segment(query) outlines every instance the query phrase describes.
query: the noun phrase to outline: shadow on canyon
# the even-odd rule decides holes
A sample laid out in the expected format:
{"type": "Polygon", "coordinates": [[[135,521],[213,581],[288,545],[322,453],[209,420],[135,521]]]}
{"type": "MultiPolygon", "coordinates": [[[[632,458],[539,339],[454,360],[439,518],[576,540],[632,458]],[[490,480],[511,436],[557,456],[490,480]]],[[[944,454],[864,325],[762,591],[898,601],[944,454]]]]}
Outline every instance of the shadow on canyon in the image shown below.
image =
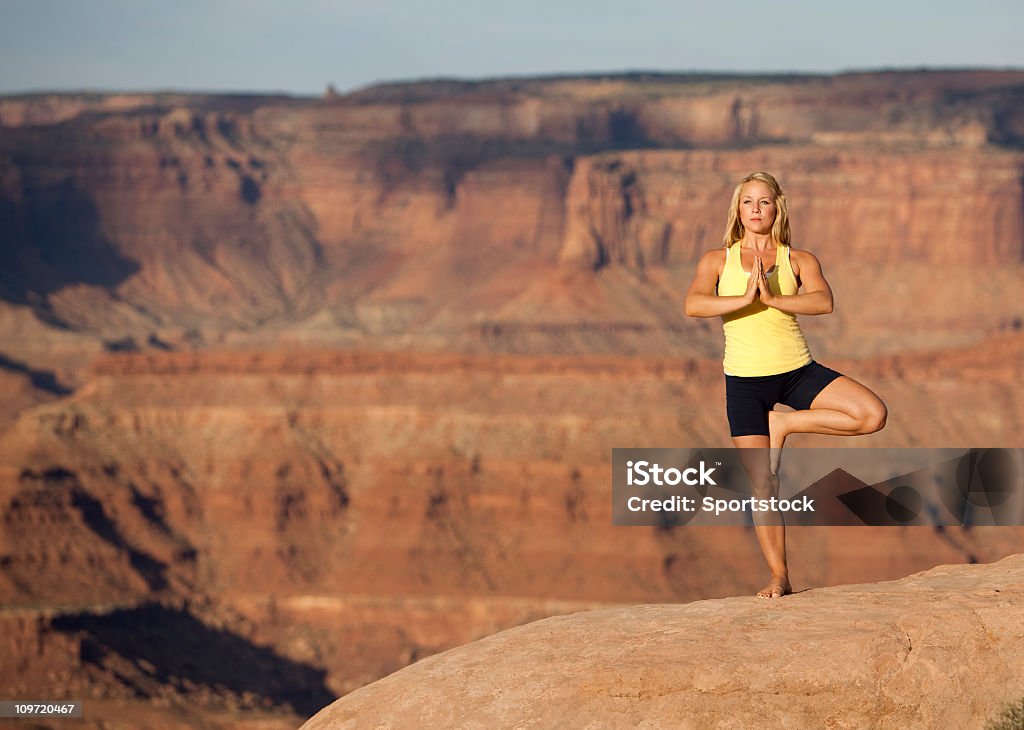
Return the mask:
{"type": "Polygon", "coordinates": [[[36,188],[26,182],[18,200],[0,196],[0,298],[19,304],[32,306],[42,318],[49,319],[46,296],[70,285],[83,284],[112,289],[141,269],[138,263],[123,257],[113,243],[101,232],[98,208],[92,198],[68,178],[61,182],[36,188]]]}
{"type": "Polygon", "coordinates": [[[101,615],[86,612],[63,614],[52,619],[50,627],[59,632],[79,635],[80,662],[113,675],[119,683],[130,688],[138,697],[148,699],[171,688],[183,693],[193,691],[198,684],[217,692],[241,695],[251,693],[270,700],[276,707],[289,707],[299,714],[310,716],[337,699],[324,683],[325,671],[280,655],[271,648],[259,646],[230,631],[206,625],[187,609],[155,603],[146,603],[132,608],[115,610],[101,615]]]}

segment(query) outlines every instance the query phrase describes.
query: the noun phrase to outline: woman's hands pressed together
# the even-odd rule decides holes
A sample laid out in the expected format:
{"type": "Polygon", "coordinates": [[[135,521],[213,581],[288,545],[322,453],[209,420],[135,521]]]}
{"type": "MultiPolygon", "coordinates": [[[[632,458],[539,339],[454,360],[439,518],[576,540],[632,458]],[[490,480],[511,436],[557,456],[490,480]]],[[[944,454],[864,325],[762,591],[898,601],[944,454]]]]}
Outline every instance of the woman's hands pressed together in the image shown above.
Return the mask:
{"type": "Polygon", "coordinates": [[[772,306],[775,301],[775,296],[772,292],[767,281],[762,260],[756,256],[754,260],[753,270],[749,276],[747,288],[744,294],[744,303],[749,304],[758,299],[766,306],[772,306]]]}
{"type": "Polygon", "coordinates": [[[758,257],[756,260],[755,273],[756,271],[756,285],[760,301],[767,306],[774,306],[775,296],[769,286],[762,259],[758,257]]]}
{"type": "Polygon", "coordinates": [[[760,280],[758,267],[761,261],[755,257],[753,269],[748,279],[747,287],[743,295],[742,302],[744,306],[751,304],[758,298],[760,290],[760,280]]]}

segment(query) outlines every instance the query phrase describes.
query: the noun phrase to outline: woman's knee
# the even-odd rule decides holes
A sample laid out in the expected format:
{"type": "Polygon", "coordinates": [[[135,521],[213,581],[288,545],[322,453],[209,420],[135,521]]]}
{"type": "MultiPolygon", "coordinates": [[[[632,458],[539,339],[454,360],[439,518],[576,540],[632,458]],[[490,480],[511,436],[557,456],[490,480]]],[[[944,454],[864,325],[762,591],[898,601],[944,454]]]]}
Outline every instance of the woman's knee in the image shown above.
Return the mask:
{"type": "Polygon", "coordinates": [[[877,432],[885,427],[887,416],[887,407],[880,399],[876,399],[865,406],[861,414],[861,432],[865,434],[877,432]]]}
{"type": "Polygon", "coordinates": [[[766,500],[779,496],[780,481],[778,475],[772,475],[770,471],[766,470],[764,472],[754,475],[749,475],[751,487],[751,496],[756,499],[762,500],[766,500]]]}

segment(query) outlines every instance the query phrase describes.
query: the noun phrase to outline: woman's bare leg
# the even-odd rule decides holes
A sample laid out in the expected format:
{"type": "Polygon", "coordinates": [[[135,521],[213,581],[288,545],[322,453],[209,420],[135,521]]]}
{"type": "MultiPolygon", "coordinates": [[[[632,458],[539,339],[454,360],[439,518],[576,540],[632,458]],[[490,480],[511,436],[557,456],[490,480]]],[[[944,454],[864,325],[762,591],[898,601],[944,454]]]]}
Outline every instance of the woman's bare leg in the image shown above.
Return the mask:
{"type": "MultiPolygon", "coordinates": [[[[788,576],[785,545],[785,526],[780,512],[772,513],[754,512],[754,527],[762,550],[772,575],[771,581],[756,594],[760,597],[773,598],[788,594],[792,591],[788,576]]],[[[740,457],[751,484],[753,497],[760,499],[767,499],[778,494],[779,486],[778,477],[770,473],[769,436],[741,436],[732,438],[734,445],[741,450],[740,457]]]]}
{"type": "Polygon", "coordinates": [[[769,418],[771,461],[771,473],[777,474],[783,446],[787,436],[793,433],[814,433],[849,436],[873,433],[884,427],[887,414],[885,403],[871,390],[849,377],[841,376],[830,383],[816,396],[810,405],[810,409],[788,412],[770,411],[769,418]]]}
{"type": "MultiPolygon", "coordinates": [[[[790,412],[769,411],[769,436],[745,436],[732,438],[734,445],[742,450],[740,457],[751,483],[754,497],[762,499],[778,496],[779,485],[777,472],[785,439],[790,433],[817,433],[848,436],[872,433],[884,427],[887,414],[886,406],[877,395],[853,379],[842,375],[824,388],[810,404],[810,409],[790,412]]],[[[777,597],[791,593],[785,547],[785,528],[781,513],[755,513],[754,520],[756,534],[772,575],[771,581],[756,594],[760,597],[777,597]]]]}

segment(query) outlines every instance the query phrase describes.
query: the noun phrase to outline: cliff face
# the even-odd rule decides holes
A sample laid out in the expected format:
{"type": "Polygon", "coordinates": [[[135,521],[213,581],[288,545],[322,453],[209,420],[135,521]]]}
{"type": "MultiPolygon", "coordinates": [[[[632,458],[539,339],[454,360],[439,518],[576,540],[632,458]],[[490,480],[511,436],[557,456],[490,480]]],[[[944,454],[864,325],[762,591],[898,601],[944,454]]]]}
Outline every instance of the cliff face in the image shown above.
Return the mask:
{"type": "Polygon", "coordinates": [[[692,263],[706,250],[721,244],[727,206],[736,181],[753,169],[783,170],[796,248],[809,248],[832,267],[844,267],[851,261],[883,267],[922,262],[939,266],[1000,266],[1004,263],[1020,264],[1024,230],[1020,206],[996,204],[1006,196],[1012,201],[1024,194],[1020,181],[1021,157],[988,151],[891,151],[872,146],[865,149],[843,144],[835,148],[805,147],[764,148],[741,153],[716,151],[607,153],[580,162],[567,194],[568,223],[560,258],[594,269],[612,263],[636,268],[692,263]]]}
{"type": "Polygon", "coordinates": [[[646,725],[685,728],[750,727],[762,724],[807,727],[982,727],[1024,694],[1024,655],[1018,650],[1024,634],[1024,556],[1016,555],[989,566],[944,566],[894,582],[819,589],[768,602],[753,597],[698,602],[683,606],[636,606],[555,617],[504,632],[424,660],[334,702],[302,726],[305,730],[419,725],[476,727],[521,725],[631,727],[646,725]]]}
{"type": "MultiPolygon", "coordinates": [[[[598,357],[576,358],[394,353],[305,352],[108,354],[97,360],[86,385],[72,396],[25,412],[0,440],[0,600],[21,670],[0,672],[0,682],[17,696],[48,696],[58,684],[110,702],[132,695],[125,687],[145,687],[145,697],[216,707],[257,708],[264,701],[308,717],[316,710],[301,684],[279,681],[278,673],[312,672],[321,691],[337,697],[430,654],[545,616],[627,602],[670,602],[750,594],[763,580],[764,568],[753,530],[742,528],[616,528],[611,525],[609,462],[612,447],[637,444],[728,445],[719,364],[703,359],[598,357]],[[145,632],[126,646],[114,628],[124,622],[147,627],[165,610],[181,632],[216,630],[216,649],[234,657],[266,651],[265,674],[243,681],[209,654],[210,669],[188,686],[169,685],[166,676],[182,676],[167,638],[145,632]]],[[[1020,358],[1024,342],[1020,337],[989,342],[990,361],[958,353],[833,363],[884,394],[892,413],[888,429],[858,441],[861,446],[912,446],[924,442],[1014,446],[1024,409],[1014,370],[999,370],[998,362],[1020,358]],[[948,409],[950,363],[966,372],[956,397],[991,403],[986,409],[948,409]]],[[[796,588],[892,578],[942,562],[988,562],[1021,550],[1023,528],[804,528],[787,536],[796,588]]],[[[793,436],[791,446],[825,445],[829,439],[793,436]]]]}
{"type": "MultiPolygon", "coordinates": [[[[281,336],[343,345],[415,342],[421,347],[533,352],[559,349],[536,325],[588,323],[591,335],[571,342],[571,351],[630,351],[690,355],[718,346],[681,317],[681,288],[700,253],[719,244],[729,193],[737,178],[758,167],[777,171],[788,191],[797,245],[813,249],[829,271],[885,266],[900,283],[900,299],[919,301],[933,288],[920,266],[991,267],[1017,274],[1022,263],[1021,112],[1020,73],[929,73],[750,80],[652,78],[387,87],[326,101],[176,96],[6,99],[0,107],[7,125],[0,137],[0,295],[50,323],[131,347],[188,347],[224,341],[277,341],[281,336]],[[566,273],[587,273],[566,292],[566,273]]],[[[976,301],[991,289],[970,284],[949,297],[951,312],[932,313],[941,323],[919,321],[942,345],[998,332],[976,301]]],[[[868,329],[892,310],[869,299],[856,318],[868,329]]],[[[1010,300],[1000,306],[1007,322],[1021,318],[1020,305],[1010,300]]],[[[874,348],[847,348],[838,354],[860,357],[874,348]]],[[[876,275],[869,273],[851,283],[859,291],[876,275]]]]}

